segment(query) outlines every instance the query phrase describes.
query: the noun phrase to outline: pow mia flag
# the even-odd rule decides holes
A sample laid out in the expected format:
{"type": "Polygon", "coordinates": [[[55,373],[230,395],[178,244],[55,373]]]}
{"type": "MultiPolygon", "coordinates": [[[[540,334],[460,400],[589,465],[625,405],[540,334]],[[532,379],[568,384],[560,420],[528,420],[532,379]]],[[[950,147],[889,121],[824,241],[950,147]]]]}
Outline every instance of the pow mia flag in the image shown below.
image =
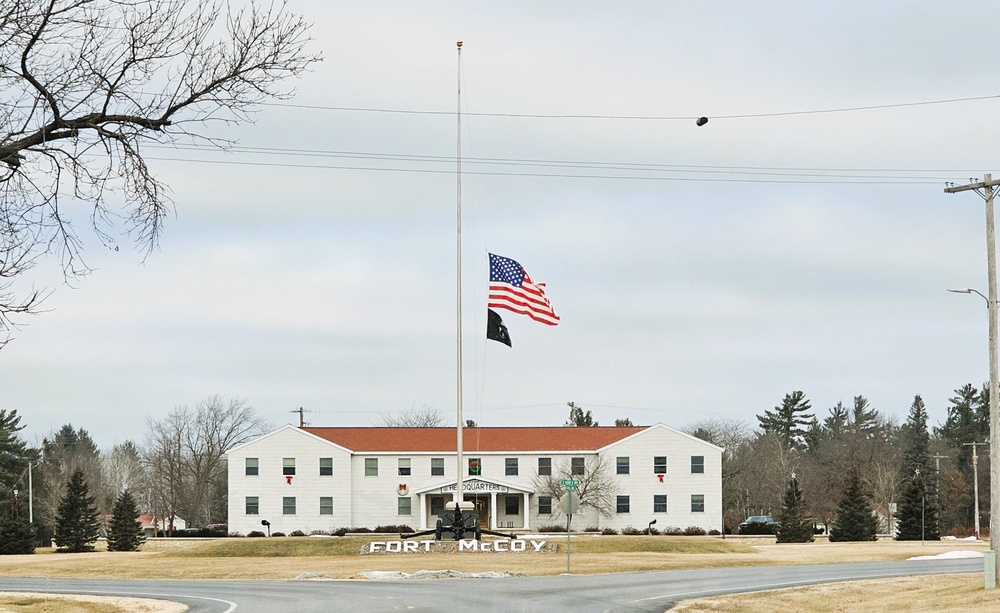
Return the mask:
{"type": "Polygon", "coordinates": [[[487,339],[497,341],[506,345],[512,347],[511,339],[507,329],[503,323],[500,315],[491,309],[488,309],[487,339]]]}

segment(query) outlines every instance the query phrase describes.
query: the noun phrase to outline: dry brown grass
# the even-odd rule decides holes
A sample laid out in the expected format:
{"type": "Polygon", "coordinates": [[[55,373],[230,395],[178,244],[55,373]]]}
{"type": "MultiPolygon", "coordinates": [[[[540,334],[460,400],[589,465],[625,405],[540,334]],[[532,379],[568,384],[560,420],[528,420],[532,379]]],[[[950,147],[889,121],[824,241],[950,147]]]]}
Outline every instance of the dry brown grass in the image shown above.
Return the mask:
{"type": "MultiPolygon", "coordinates": [[[[251,579],[289,580],[303,573],[317,573],[340,579],[352,578],[365,571],[390,570],[412,573],[421,570],[450,569],[469,572],[500,571],[531,575],[555,575],[566,571],[565,536],[549,538],[558,551],[546,554],[429,553],[386,555],[359,555],[364,544],[381,538],[310,539],[297,538],[149,541],[141,552],[98,552],[82,554],[58,554],[46,549],[26,556],[0,556],[0,576],[135,579],[251,579]]],[[[986,550],[986,544],[962,541],[843,543],[776,544],[772,538],[628,537],[577,535],[572,540],[572,573],[585,574],[722,567],[906,560],[915,555],[929,555],[958,550],[986,550]]],[[[983,591],[981,576],[975,574],[852,582],[688,601],[678,611],[769,613],[776,611],[959,611],[975,613],[998,610],[1000,593],[983,591]]],[[[140,603],[59,599],[36,596],[0,597],[0,613],[75,613],[155,611],[139,608],[140,603]]]]}
{"type": "MultiPolygon", "coordinates": [[[[288,537],[267,539],[229,539],[209,541],[151,541],[139,552],[100,552],[80,554],[57,554],[45,549],[27,556],[0,556],[0,576],[59,577],[138,579],[253,579],[290,580],[302,573],[320,573],[335,578],[353,578],[361,572],[374,570],[412,572],[420,570],[450,569],[471,572],[496,571],[536,575],[552,575],[566,572],[565,537],[555,537],[548,540],[558,546],[556,554],[432,553],[381,555],[360,555],[360,548],[372,538],[317,539],[288,537]],[[260,557],[268,557],[267,563],[262,565],[260,557]]],[[[918,543],[883,541],[868,543],[843,543],[775,544],[773,539],[723,539],[707,537],[583,536],[572,537],[572,573],[585,574],[721,567],[905,560],[916,555],[929,555],[961,549],[985,550],[986,544],[959,541],[918,543]]]]}
{"type": "Polygon", "coordinates": [[[699,599],[679,603],[672,611],[687,613],[772,613],[776,611],[808,611],[814,613],[893,611],[921,613],[955,612],[970,613],[992,613],[1000,609],[1000,596],[994,591],[983,590],[982,579],[978,574],[927,576],[828,584],[799,588],[699,599]]]}
{"type": "Polygon", "coordinates": [[[160,600],[117,597],[108,597],[81,595],[45,595],[30,593],[18,593],[0,593],[0,613],[181,613],[188,608],[183,604],[160,600]]]}

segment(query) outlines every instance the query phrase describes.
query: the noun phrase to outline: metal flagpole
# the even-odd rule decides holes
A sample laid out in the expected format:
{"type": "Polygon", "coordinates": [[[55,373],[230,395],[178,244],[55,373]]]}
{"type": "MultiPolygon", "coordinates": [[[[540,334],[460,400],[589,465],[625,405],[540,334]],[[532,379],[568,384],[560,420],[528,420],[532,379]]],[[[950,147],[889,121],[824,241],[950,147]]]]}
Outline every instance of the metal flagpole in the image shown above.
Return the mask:
{"type": "Polygon", "coordinates": [[[457,510],[463,496],[463,403],[462,370],[463,366],[462,335],[462,212],[461,204],[462,190],[461,127],[461,55],[462,41],[457,41],[457,48],[457,162],[457,323],[457,414],[456,437],[456,456],[457,460],[455,501],[457,510]]]}

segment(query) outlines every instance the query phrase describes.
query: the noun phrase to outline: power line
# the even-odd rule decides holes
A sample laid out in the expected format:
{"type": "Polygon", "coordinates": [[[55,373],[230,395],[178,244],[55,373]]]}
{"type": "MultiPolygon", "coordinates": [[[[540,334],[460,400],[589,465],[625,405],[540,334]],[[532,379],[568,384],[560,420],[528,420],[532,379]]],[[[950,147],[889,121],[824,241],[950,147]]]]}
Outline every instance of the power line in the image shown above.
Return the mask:
{"type": "MultiPolygon", "coordinates": [[[[728,119],[747,119],[819,114],[841,113],[949,104],[998,99],[1000,94],[991,95],[896,103],[788,111],[718,115],[712,115],[711,120],[728,119]]],[[[464,116],[548,119],[587,119],[649,121],[689,121],[698,119],[700,115],[665,116],[649,115],[564,114],[520,113],[498,112],[474,112],[462,111],[464,116]]],[[[350,107],[270,102],[261,104],[267,106],[330,111],[453,116],[457,111],[444,111],[363,107],[350,107]]]]}
{"type": "MultiPolygon", "coordinates": [[[[551,178],[657,181],[746,183],[789,184],[881,184],[938,185],[946,179],[925,179],[910,177],[878,177],[860,176],[856,177],[832,176],[826,179],[816,178],[811,179],[804,175],[783,175],[798,178],[780,179],[665,176],[555,173],[529,172],[508,172],[463,170],[464,175],[551,178]]],[[[279,163],[275,162],[254,162],[231,160],[212,160],[148,156],[147,160],[168,161],[188,163],[267,167],[278,168],[294,168],[320,170],[355,170],[359,171],[439,174],[455,175],[453,170],[336,165],[279,163]]]]}

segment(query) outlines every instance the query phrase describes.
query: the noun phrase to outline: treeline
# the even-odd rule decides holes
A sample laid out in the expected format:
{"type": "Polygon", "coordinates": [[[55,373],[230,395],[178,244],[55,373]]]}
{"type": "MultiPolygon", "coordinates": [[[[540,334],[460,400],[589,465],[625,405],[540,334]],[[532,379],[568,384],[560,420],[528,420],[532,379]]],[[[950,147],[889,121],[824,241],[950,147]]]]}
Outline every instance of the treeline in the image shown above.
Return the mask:
{"type": "Polygon", "coordinates": [[[156,516],[167,526],[172,526],[175,518],[182,518],[188,527],[201,527],[214,523],[225,523],[227,519],[227,470],[224,454],[231,447],[269,430],[270,426],[243,400],[211,396],[193,408],[183,405],[175,408],[160,420],[148,419],[143,441],[126,440],[107,449],[100,449],[87,430],[67,424],[45,437],[38,448],[31,447],[20,436],[24,426],[16,410],[0,410],[0,532],[4,517],[26,517],[31,513],[38,543],[47,544],[57,532],[60,504],[65,498],[76,473],[83,481],[72,485],[93,498],[95,510],[103,524],[108,524],[122,493],[128,491],[139,512],[156,516]],[[29,511],[29,462],[31,466],[31,498],[29,511]]]}
{"type": "MultiPolygon", "coordinates": [[[[989,386],[977,388],[970,384],[957,389],[948,404],[946,420],[937,426],[928,426],[926,406],[919,395],[915,396],[903,424],[872,407],[867,398],[858,394],[848,406],[841,401],[819,416],[802,390],[788,393],[777,406],[758,415],[755,426],[739,420],[703,420],[687,428],[689,433],[725,448],[723,470],[724,523],[730,531],[749,515],[779,515],[792,473],[796,474],[807,515],[818,524],[832,525],[851,485],[852,475],[858,475],[858,494],[877,514],[880,532],[912,530],[912,513],[924,513],[923,524],[916,527],[929,537],[940,535],[968,536],[974,534],[975,516],[973,453],[984,456],[989,435],[989,386]]],[[[978,471],[980,526],[989,528],[989,465],[978,471]]]]}

